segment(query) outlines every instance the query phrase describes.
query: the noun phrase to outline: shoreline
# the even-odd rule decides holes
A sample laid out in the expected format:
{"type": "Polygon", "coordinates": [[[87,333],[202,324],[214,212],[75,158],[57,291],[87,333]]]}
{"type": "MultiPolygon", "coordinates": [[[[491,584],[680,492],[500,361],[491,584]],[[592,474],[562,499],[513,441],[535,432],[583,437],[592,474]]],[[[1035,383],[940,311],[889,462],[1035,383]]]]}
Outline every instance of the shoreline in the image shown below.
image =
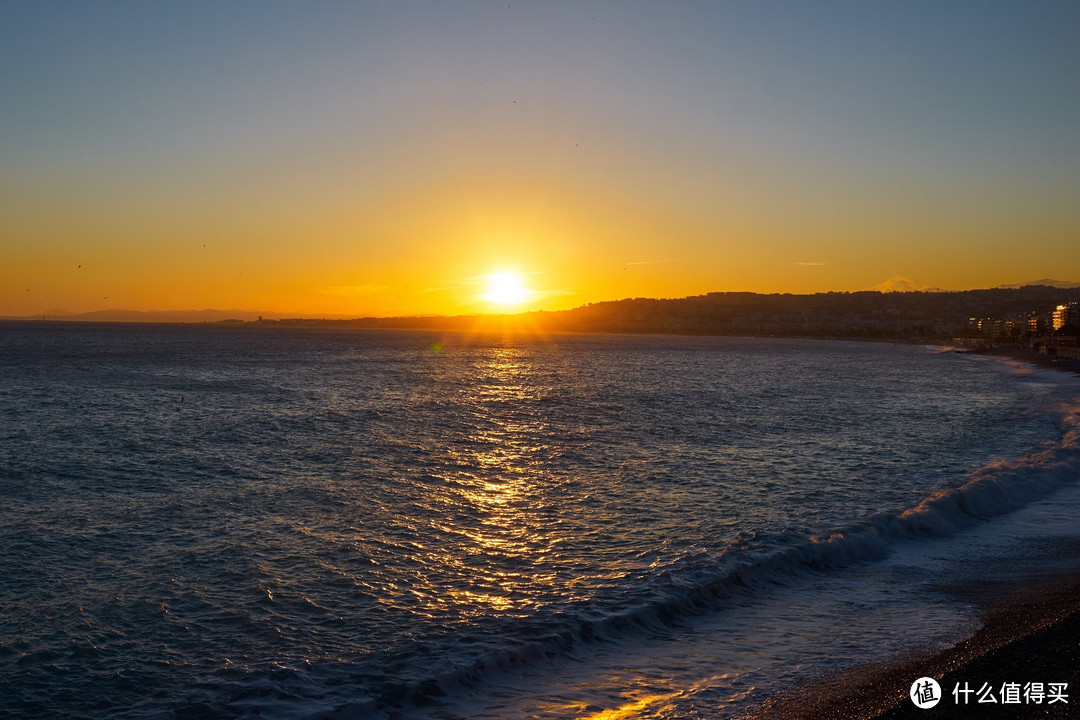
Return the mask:
{"type": "Polygon", "coordinates": [[[1052,358],[1048,356],[1039,354],[1029,349],[1006,345],[999,345],[986,350],[974,351],[974,354],[982,354],[1005,358],[1034,365],[1035,366],[1080,375],[1080,360],[1071,360],[1052,358]]]}
{"type": "MultiPolygon", "coordinates": [[[[907,720],[937,718],[1063,718],[1080,715],[1080,621],[1080,563],[1065,575],[1042,571],[1019,578],[1003,589],[990,583],[943,586],[948,595],[976,606],[982,626],[969,638],[945,650],[918,650],[888,662],[864,664],[809,682],[794,691],[769,700],[742,716],[741,720],[907,720]],[[913,681],[926,676],[939,681],[942,697],[936,707],[920,710],[908,697],[913,681]],[[1068,702],[1026,702],[1021,689],[1027,683],[1068,683],[1064,691],[1068,702]],[[1020,703],[1003,704],[1001,692],[1005,683],[1020,683],[1020,703]],[[978,703],[978,692],[986,683],[993,691],[998,703],[978,703]],[[974,690],[964,705],[962,689],[974,690]]],[[[1021,347],[999,346],[975,352],[1080,376],[1080,361],[1056,360],[1021,347]]],[[[1073,558],[1080,558],[1080,545],[1062,550],[1073,558]]]]}
{"type": "MultiPolygon", "coordinates": [[[[860,666],[808,683],[795,691],[769,701],[743,716],[743,720],[902,720],[936,718],[1065,718],[1080,701],[1080,573],[1062,577],[1028,578],[994,600],[983,599],[979,615],[983,625],[972,637],[944,650],[922,654],[917,651],[892,662],[860,666]],[[1067,683],[1064,693],[1068,702],[1025,703],[1022,694],[1018,704],[1002,704],[1001,690],[1006,683],[1031,683],[1067,683]],[[924,710],[917,708],[907,696],[914,681],[922,677],[932,677],[940,683],[942,698],[936,707],[924,710]],[[988,683],[998,703],[978,703],[978,691],[988,683]],[[967,705],[953,690],[959,687],[972,689],[967,705]]],[[[985,587],[955,588],[957,596],[985,594],[985,587]]]]}

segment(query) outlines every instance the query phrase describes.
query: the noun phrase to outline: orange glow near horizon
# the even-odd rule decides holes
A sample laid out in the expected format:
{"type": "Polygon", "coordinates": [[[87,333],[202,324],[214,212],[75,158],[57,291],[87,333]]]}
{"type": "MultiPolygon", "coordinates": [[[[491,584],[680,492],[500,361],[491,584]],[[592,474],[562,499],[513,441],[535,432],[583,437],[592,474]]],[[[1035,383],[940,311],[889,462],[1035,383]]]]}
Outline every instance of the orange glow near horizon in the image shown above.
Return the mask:
{"type": "Polygon", "coordinates": [[[182,311],[209,308],[291,316],[334,317],[501,314],[541,310],[555,311],[629,297],[683,297],[717,291],[787,292],[862,291],[887,283],[900,288],[935,286],[958,290],[1048,277],[1037,254],[1022,256],[1027,265],[998,269],[966,261],[963,246],[926,248],[937,236],[927,236],[921,256],[913,243],[907,272],[898,272],[888,248],[919,229],[896,224],[877,234],[891,242],[859,247],[857,234],[804,227],[801,235],[757,226],[732,214],[721,223],[651,210],[554,182],[514,189],[464,185],[364,209],[314,202],[307,215],[292,208],[237,207],[237,216],[223,222],[220,215],[163,213],[158,217],[135,217],[103,201],[92,216],[75,212],[26,216],[8,212],[3,234],[13,239],[0,266],[0,316],[32,316],[64,311],[76,313],[113,309],[182,311]],[[938,280],[941,263],[949,268],[949,278],[938,280]],[[818,249],[811,255],[804,247],[812,241],[818,249]],[[408,212],[410,202],[426,211],[408,212]],[[477,275],[477,268],[493,268],[486,275],[477,275]]]}

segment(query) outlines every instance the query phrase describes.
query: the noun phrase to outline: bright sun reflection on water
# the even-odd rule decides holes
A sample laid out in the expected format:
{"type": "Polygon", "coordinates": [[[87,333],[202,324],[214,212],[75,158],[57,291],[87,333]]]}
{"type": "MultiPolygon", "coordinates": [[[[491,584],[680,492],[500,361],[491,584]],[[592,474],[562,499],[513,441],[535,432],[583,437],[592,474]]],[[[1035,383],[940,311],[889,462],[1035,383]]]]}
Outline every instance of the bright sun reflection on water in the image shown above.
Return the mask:
{"type": "Polygon", "coordinates": [[[537,499],[536,483],[541,477],[542,470],[530,455],[546,432],[545,421],[534,416],[525,416],[521,401],[536,390],[530,386],[530,363],[525,350],[512,347],[490,348],[476,363],[475,369],[478,382],[464,402],[473,408],[478,420],[468,439],[467,450],[457,459],[462,471],[453,478],[462,503],[470,508],[464,513],[479,520],[457,530],[472,542],[471,561],[461,569],[468,586],[450,589],[447,593],[458,602],[476,609],[470,614],[486,614],[492,609],[503,612],[524,611],[534,593],[529,590],[538,583],[548,584],[555,578],[542,568],[553,540],[531,511],[537,499]]]}

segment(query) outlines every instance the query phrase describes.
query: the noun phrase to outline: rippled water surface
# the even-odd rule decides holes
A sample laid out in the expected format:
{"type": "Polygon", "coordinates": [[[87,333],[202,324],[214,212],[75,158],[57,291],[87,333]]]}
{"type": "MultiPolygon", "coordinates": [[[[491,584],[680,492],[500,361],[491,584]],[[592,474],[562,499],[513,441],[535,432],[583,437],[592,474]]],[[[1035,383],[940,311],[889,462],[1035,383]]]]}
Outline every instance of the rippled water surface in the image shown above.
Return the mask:
{"type": "Polygon", "coordinates": [[[586,717],[617,708],[651,718],[736,715],[767,694],[843,661],[900,649],[911,640],[941,641],[970,628],[967,610],[930,592],[896,594],[895,583],[926,584],[910,555],[940,538],[965,538],[984,525],[1004,529],[1025,507],[1069,490],[1077,476],[1073,378],[920,347],[800,340],[610,336],[506,337],[252,327],[25,324],[0,327],[0,705],[14,717],[586,717]]]}

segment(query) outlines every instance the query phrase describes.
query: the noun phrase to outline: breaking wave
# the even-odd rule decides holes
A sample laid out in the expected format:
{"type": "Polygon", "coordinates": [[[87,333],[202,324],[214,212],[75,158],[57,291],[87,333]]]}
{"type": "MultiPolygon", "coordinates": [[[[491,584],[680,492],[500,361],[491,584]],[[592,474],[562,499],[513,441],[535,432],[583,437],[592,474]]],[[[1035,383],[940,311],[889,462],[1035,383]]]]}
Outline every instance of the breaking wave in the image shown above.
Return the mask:
{"type": "Polygon", "coordinates": [[[780,538],[785,548],[746,559],[747,551],[734,544],[723,553],[720,564],[732,567],[690,587],[635,609],[588,620],[565,615],[550,619],[563,628],[545,639],[487,655],[472,664],[426,680],[389,687],[377,700],[372,698],[312,717],[329,720],[355,720],[381,715],[387,707],[421,709],[437,699],[489,683],[500,674],[534,662],[550,660],[590,645],[627,641],[646,633],[662,632],[691,617],[721,609],[732,597],[748,595],[756,590],[790,583],[810,572],[823,572],[885,558],[898,543],[923,539],[949,537],[995,517],[1012,512],[1080,480],[1080,406],[1061,410],[1061,440],[1044,444],[1015,460],[996,460],[974,471],[961,486],[938,490],[910,509],[878,514],[823,536],[780,538]]]}

